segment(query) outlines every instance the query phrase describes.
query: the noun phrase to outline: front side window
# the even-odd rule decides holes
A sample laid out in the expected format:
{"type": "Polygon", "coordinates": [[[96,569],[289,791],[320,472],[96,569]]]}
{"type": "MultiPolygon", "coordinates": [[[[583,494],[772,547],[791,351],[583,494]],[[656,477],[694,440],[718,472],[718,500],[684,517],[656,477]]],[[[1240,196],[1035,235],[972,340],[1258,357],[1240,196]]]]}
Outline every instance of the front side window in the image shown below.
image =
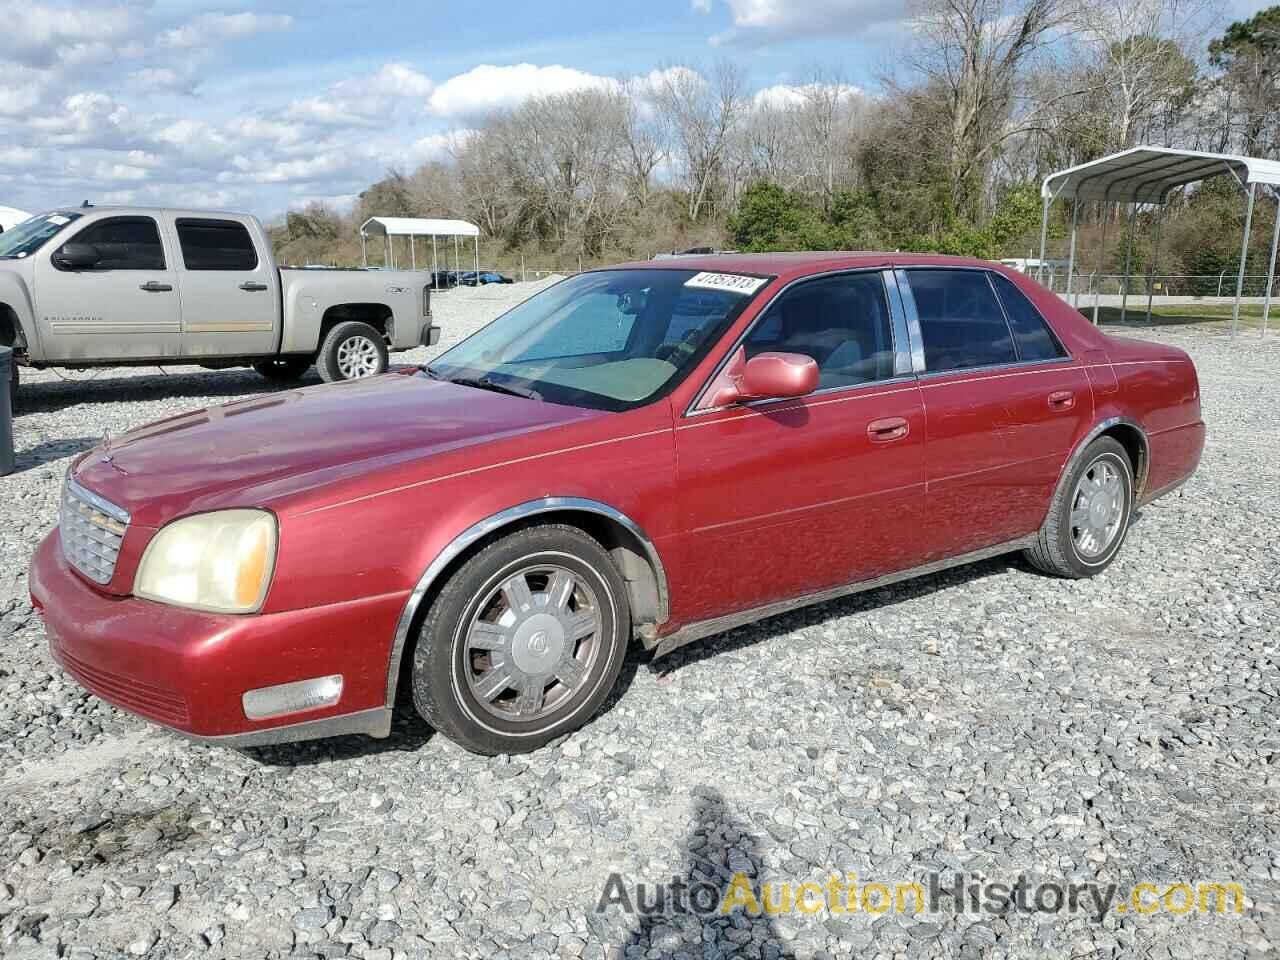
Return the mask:
{"type": "Polygon", "coordinates": [[[1063,358],[1066,354],[1040,313],[1024,294],[1006,277],[993,273],[991,278],[1005,311],[1014,339],[1019,359],[1025,361],[1049,360],[1063,358]]]}
{"type": "Polygon", "coordinates": [[[911,269],[906,271],[919,320],[927,370],[932,372],[1015,363],[1017,356],[1005,315],[983,270],[959,270],[911,269]]]}
{"type": "Polygon", "coordinates": [[[258,256],[250,234],[244,225],[235,221],[198,218],[180,218],[175,221],[185,269],[189,271],[252,271],[258,267],[258,256]]]}
{"type": "Polygon", "coordinates": [[[92,246],[99,255],[93,270],[165,270],[165,259],[157,223],[150,217],[113,217],[92,223],[69,239],[68,243],[92,246]]]}
{"type": "Polygon", "coordinates": [[[542,400],[606,410],[624,410],[648,403],[671,391],[707,353],[768,281],[748,278],[745,290],[706,288],[695,271],[656,269],[598,270],[569,278],[528,299],[437,359],[429,367],[426,375],[475,387],[530,396],[542,400]]]}
{"type": "Polygon", "coordinates": [[[804,282],[788,289],[771,305],[743,342],[747,359],[764,352],[788,352],[813,357],[819,368],[819,389],[847,386],[894,377],[894,348],[890,315],[882,276],[878,271],[831,276],[804,282]]]}
{"type": "Polygon", "coordinates": [[[22,259],[32,254],[82,215],[71,212],[53,212],[32,217],[0,235],[0,259],[22,259]]]}

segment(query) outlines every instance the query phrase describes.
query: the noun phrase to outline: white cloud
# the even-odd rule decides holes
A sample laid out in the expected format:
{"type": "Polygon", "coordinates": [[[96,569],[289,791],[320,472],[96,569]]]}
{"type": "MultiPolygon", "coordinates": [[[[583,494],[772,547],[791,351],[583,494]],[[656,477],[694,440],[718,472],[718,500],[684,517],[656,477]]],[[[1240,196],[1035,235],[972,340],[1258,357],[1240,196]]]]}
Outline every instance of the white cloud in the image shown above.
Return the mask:
{"type": "Polygon", "coordinates": [[[560,65],[538,66],[528,63],[507,66],[481,65],[451,78],[436,88],[429,98],[430,109],[438,115],[457,117],[475,116],[495,110],[511,107],[530,97],[563,93],[583,89],[608,87],[616,83],[612,79],[560,65]]]}
{"type": "Polygon", "coordinates": [[[294,19],[288,15],[243,12],[234,14],[216,13],[202,14],[175,28],[161,32],[158,42],[159,46],[173,48],[195,48],[226,40],[248,36],[257,33],[290,29],[294,19]]]}
{"type": "Polygon", "coordinates": [[[711,13],[713,5],[712,0],[691,0],[691,8],[694,13],[705,15],[711,13]]]}
{"type": "Polygon", "coordinates": [[[194,81],[192,76],[186,72],[170,67],[146,67],[131,72],[128,76],[128,87],[133,91],[144,96],[163,94],[191,94],[194,90],[194,81]]]}
{"type": "Polygon", "coordinates": [[[4,59],[33,66],[50,66],[68,57],[82,60],[92,52],[93,56],[109,55],[112,48],[111,41],[128,37],[137,25],[137,18],[128,8],[84,5],[60,5],[4,0],[0,5],[0,16],[5,26],[4,59]]]}
{"type": "Polygon", "coordinates": [[[385,120],[388,114],[398,109],[407,101],[419,101],[409,106],[416,114],[422,114],[424,101],[435,87],[429,77],[405,63],[389,63],[380,68],[372,77],[343,80],[331,86],[325,94],[296,101],[288,106],[286,113],[292,118],[332,126],[373,126],[385,120]]]}
{"type": "Polygon", "coordinates": [[[841,99],[862,95],[862,89],[853,85],[813,84],[801,84],[797,85],[777,84],[759,90],[753,96],[753,105],[758,106],[766,106],[778,109],[800,105],[817,93],[828,95],[834,93],[841,99]]]}
{"type": "Polygon", "coordinates": [[[747,0],[724,0],[732,16],[732,28],[710,38],[713,45],[732,44],[759,46],[806,36],[857,34],[876,24],[905,20],[909,15],[909,5],[897,0],[747,0]]]}

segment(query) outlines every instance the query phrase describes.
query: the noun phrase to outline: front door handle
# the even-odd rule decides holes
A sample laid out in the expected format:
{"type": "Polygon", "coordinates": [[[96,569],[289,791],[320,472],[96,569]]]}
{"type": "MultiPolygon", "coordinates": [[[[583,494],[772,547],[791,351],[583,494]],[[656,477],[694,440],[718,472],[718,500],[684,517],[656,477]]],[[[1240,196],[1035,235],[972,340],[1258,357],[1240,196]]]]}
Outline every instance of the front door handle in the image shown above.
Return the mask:
{"type": "Polygon", "coordinates": [[[1058,410],[1069,410],[1073,408],[1075,403],[1075,394],[1071,391],[1060,391],[1049,394],[1048,398],[1048,404],[1051,409],[1058,410]]]}
{"type": "Polygon", "coordinates": [[[909,433],[909,424],[906,419],[899,417],[892,417],[872,421],[867,428],[867,433],[872,442],[885,443],[905,438],[909,433]]]}
{"type": "Polygon", "coordinates": [[[149,281],[140,285],[139,289],[148,292],[165,292],[172,291],[173,288],[171,284],[163,283],[156,281],[149,281]]]}
{"type": "Polygon", "coordinates": [[[264,283],[249,281],[240,284],[239,288],[244,291],[253,292],[265,291],[268,289],[268,285],[264,283]]]}

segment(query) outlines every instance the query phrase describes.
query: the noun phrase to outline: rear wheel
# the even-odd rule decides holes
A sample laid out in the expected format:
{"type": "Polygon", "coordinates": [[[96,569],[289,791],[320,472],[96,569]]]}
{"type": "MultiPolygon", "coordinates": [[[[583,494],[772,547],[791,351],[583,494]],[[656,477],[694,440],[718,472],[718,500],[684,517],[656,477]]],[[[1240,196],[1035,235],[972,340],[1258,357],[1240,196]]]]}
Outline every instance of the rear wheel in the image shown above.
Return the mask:
{"type": "Polygon", "coordinates": [[[322,379],[327,382],[359,379],[383,373],[388,369],[389,355],[383,334],[368,324],[357,321],[346,321],[338,324],[331,329],[321,345],[316,364],[322,379]]]}
{"type": "Polygon", "coordinates": [[[624,582],[602,545],[573,526],[545,525],[519,531],[490,544],[465,563],[444,585],[423,622],[415,651],[412,670],[413,697],[419,713],[437,730],[471,751],[487,754],[528,752],[584,724],[606,699],[621,669],[630,632],[630,613],[624,582]]]}
{"type": "Polygon", "coordinates": [[[253,369],[266,379],[277,382],[290,382],[299,379],[309,369],[313,362],[310,357],[300,356],[284,356],[253,364],[253,369]]]}
{"type": "Polygon", "coordinates": [[[1091,577],[1101,572],[1115,559],[1127,533],[1134,501],[1134,474],[1127,453],[1120,443],[1109,437],[1102,437],[1089,445],[1079,463],[1060,486],[1035,545],[1026,551],[1026,556],[1039,569],[1055,575],[1071,578],[1091,577]]]}

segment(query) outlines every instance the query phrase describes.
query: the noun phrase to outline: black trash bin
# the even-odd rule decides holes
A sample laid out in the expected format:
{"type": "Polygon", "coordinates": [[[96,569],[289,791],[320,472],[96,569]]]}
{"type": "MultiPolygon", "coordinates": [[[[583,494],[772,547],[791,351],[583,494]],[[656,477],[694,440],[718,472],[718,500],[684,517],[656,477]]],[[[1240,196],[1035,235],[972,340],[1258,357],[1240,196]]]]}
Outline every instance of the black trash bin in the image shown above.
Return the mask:
{"type": "Polygon", "coordinates": [[[0,345],[0,476],[4,476],[13,472],[15,465],[15,459],[12,422],[13,414],[9,384],[14,372],[13,367],[13,353],[12,348],[0,345]]]}

